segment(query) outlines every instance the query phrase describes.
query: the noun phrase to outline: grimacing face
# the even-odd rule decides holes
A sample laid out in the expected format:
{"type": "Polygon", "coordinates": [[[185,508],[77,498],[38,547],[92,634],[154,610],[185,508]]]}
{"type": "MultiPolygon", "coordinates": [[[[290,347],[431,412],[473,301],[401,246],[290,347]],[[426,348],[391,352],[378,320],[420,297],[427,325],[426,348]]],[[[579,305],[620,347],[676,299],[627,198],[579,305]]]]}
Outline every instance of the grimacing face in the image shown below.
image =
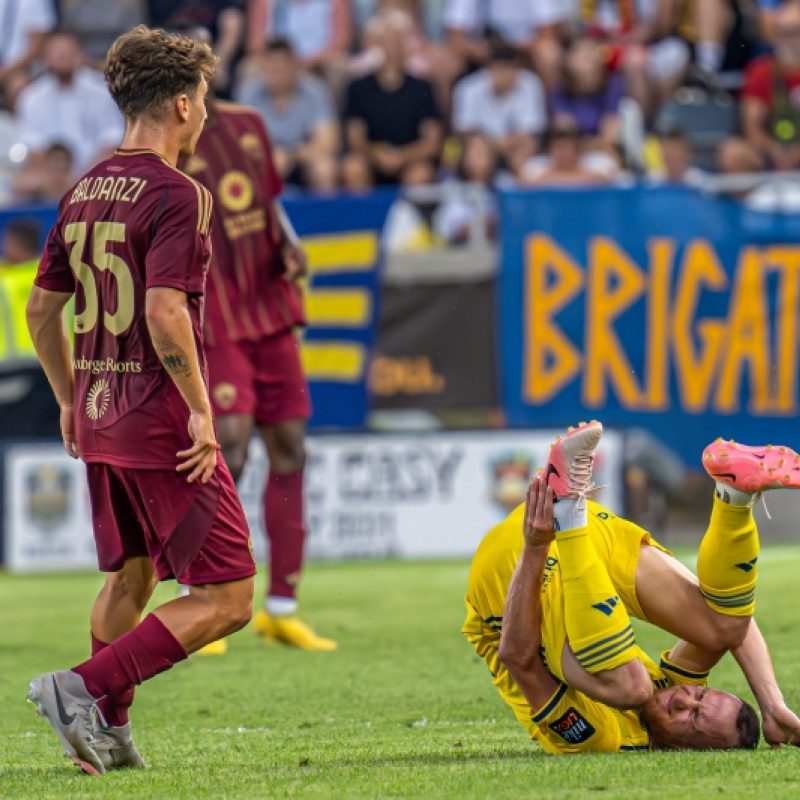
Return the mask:
{"type": "Polygon", "coordinates": [[[710,688],[691,685],[681,685],[657,691],[640,710],[640,716],[649,728],[654,744],[663,748],[690,750],[713,750],[734,748],[738,746],[738,735],[736,729],[736,720],[743,703],[737,696],[710,688]]]}

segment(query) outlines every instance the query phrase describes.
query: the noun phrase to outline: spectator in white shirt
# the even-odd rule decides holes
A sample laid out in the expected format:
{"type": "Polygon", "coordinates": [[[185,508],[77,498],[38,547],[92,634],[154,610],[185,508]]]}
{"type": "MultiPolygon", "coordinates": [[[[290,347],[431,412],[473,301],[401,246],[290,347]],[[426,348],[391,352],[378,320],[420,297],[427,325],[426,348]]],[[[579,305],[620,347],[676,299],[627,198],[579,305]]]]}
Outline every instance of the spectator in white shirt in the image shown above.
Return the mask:
{"type": "Polygon", "coordinates": [[[56,26],[56,15],[52,0],[0,0],[0,90],[5,90],[7,81],[14,72],[21,71],[26,72],[36,60],[41,52],[46,34],[56,26]]]}
{"type": "Polygon", "coordinates": [[[57,143],[65,145],[70,151],[74,160],[75,171],[80,174],[107,155],[118,145],[124,132],[124,120],[108,92],[102,74],[81,65],[84,58],[80,44],[73,34],[57,30],[46,38],[43,50],[43,61],[47,71],[21,91],[16,110],[22,142],[28,149],[28,157],[34,160],[41,159],[48,148],[57,143]]]}
{"type": "Polygon", "coordinates": [[[471,67],[483,66],[488,62],[490,54],[489,40],[493,34],[512,45],[529,58],[548,88],[557,80],[561,57],[561,28],[574,16],[572,0],[446,0],[443,13],[443,24],[449,46],[471,67]]]}
{"type": "Polygon", "coordinates": [[[236,94],[236,100],[261,112],[269,131],[278,172],[286,183],[306,186],[317,191],[332,191],[336,188],[337,176],[336,156],[339,149],[339,126],[333,100],[327,87],[321,80],[302,71],[287,39],[277,38],[269,41],[263,54],[251,60],[251,68],[242,78],[236,94]]]}
{"type": "Polygon", "coordinates": [[[540,80],[534,73],[519,66],[517,51],[499,41],[492,44],[489,66],[462,79],[455,85],[453,103],[453,129],[462,138],[474,133],[485,137],[506,167],[516,173],[537,148],[537,137],[545,129],[547,122],[545,95],[540,80]]]}

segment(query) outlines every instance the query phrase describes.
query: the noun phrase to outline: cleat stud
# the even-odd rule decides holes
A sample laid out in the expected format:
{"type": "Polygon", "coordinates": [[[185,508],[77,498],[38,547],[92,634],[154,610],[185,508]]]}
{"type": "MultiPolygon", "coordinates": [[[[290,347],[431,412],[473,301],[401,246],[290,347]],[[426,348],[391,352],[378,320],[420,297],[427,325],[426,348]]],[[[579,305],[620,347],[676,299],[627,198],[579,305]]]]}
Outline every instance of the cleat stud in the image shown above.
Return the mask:
{"type": "Polygon", "coordinates": [[[732,439],[730,439],[730,444],[735,446],[736,444],[736,442],[732,439]]]}
{"type": "Polygon", "coordinates": [[[763,470],[764,468],[764,464],[763,462],[759,462],[759,468],[763,470]]]}
{"type": "Polygon", "coordinates": [[[786,451],[786,447],[782,446],[779,448],[779,452],[781,453],[785,453],[786,451]]]}
{"type": "Polygon", "coordinates": [[[773,448],[774,447],[770,444],[767,444],[766,449],[767,451],[771,451],[773,448]]]}
{"type": "Polygon", "coordinates": [[[789,476],[788,474],[784,476],[784,481],[788,482],[790,479],[790,474],[789,476]]]}
{"type": "Polygon", "coordinates": [[[768,469],[768,474],[771,475],[775,472],[775,469],[771,467],[769,468],[768,469]]]}
{"type": "Polygon", "coordinates": [[[785,459],[781,458],[779,462],[778,467],[779,468],[783,467],[785,462],[785,459]]]}
{"type": "Polygon", "coordinates": [[[724,441],[721,437],[717,437],[714,443],[721,443],[724,441]]]}
{"type": "Polygon", "coordinates": [[[568,433],[571,433],[575,431],[575,428],[571,426],[569,427],[568,428],[568,433]]]}
{"type": "Polygon", "coordinates": [[[724,452],[720,454],[720,459],[726,459],[729,457],[727,453],[724,452]]]}

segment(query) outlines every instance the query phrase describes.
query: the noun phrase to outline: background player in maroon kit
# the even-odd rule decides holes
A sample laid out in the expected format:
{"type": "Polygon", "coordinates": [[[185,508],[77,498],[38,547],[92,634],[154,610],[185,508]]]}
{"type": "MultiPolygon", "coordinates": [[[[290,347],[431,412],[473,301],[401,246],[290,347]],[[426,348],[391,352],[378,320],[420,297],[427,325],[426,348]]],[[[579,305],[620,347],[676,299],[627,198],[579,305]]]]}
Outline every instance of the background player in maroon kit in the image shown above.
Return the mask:
{"type": "MultiPolygon", "coordinates": [[[[254,423],[268,451],[270,471],[264,494],[264,517],[269,539],[270,578],[264,607],[255,618],[256,633],[305,649],[335,650],[336,642],[318,636],[297,615],[296,591],[302,567],[305,534],[303,507],[304,436],[311,407],[293,328],[304,322],[302,296],[295,280],[306,273],[306,258],[278,200],[283,185],[274,165],[267,131],[259,114],[250,108],[209,100],[209,117],[194,154],[181,167],[211,192],[215,203],[212,258],[208,276],[205,339],[212,399],[223,455],[235,480],[242,474],[254,423]]],[[[224,652],[224,642],[205,648],[203,652],[224,652]]]]}
{"type": "Polygon", "coordinates": [[[111,767],[144,765],[132,741],[128,712],[135,686],[169,668],[209,642],[243,627],[251,617],[254,567],[247,524],[229,471],[217,458],[218,447],[205,380],[201,330],[213,204],[208,192],[174,167],[179,156],[191,155],[206,119],[205,96],[216,60],[209,49],[188,39],[140,27],[119,38],[109,52],[106,76],[110,91],[128,121],[121,150],[91,170],[60,203],[58,220],[49,236],[27,312],[32,338],[60,406],[63,441],[69,454],[86,462],[99,566],[109,574],[91,612],[92,658],[70,670],[48,673],[33,679],[29,696],[54,729],[68,753],[83,770],[97,774],[111,767]],[[189,595],[163,605],[139,621],[157,580],[174,577],[191,586],[189,595]],[[74,292],[76,299],[74,354],[71,358],[61,310],[74,292]]]}

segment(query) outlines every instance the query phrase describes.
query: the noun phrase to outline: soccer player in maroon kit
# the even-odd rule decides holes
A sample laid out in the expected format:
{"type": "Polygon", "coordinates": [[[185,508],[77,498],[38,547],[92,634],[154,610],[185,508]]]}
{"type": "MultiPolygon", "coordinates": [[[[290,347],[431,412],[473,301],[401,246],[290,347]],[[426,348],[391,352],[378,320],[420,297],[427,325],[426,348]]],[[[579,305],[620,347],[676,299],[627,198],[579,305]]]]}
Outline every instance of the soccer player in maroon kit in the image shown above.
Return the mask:
{"type": "Polygon", "coordinates": [[[85,771],[101,775],[107,768],[145,765],[133,744],[128,712],[136,685],[166,670],[206,644],[243,627],[251,617],[255,568],[247,524],[229,470],[217,457],[218,447],[205,379],[201,329],[213,203],[208,191],[175,168],[179,157],[192,154],[206,117],[205,97],[216,60],[209,48],[184,38],[140,27],[119,38],[109,51],[106,74],[109,90],[128,121],[121,150],[89,171],[61,201],[57,222],[49,236],[27,309],[33,343],[59,403],[64,446],[71,456],[85,460],[100,569],[109,574],[91,612],[92,658],[70,670],[47,673],[32,680],[29,698],[56,731],[68,755],[85,771]],[[190,586],[190,593],[165,604],[140,620],[157,580],[174,578],[190,586]],[[74,292],[76,299],[74,356],[70,354],[61,311],[74,292]]]}
{"type": "MultiPolygon", "coordinates": [[[[263,120],[254,109],[215,100],[208,103],[209,117],[192,157],[180,165],[185,172],[206,187],[214,198],[215,212],[204,331],[212,400],[223,456],[235,480],[242,474],[254,423],[268,451],[270,470],[263,498],[270,553],[270,577],[264,607],[255,617],[255,631],[265,637],[308,650],[334,650],[336,642],[319,636],[297,616],[296,591],[302,568],[305,535],[303,504],[304,437],[311,406],[293,328],[304,323],[301,291],[295,281],[306,272],[306,260],[296,235],[277,199],[283,186],[273,162],[270,142],[263,120]]],[[[225,652],[224,641],[204,649],[205,653],[225,652]]]]}

